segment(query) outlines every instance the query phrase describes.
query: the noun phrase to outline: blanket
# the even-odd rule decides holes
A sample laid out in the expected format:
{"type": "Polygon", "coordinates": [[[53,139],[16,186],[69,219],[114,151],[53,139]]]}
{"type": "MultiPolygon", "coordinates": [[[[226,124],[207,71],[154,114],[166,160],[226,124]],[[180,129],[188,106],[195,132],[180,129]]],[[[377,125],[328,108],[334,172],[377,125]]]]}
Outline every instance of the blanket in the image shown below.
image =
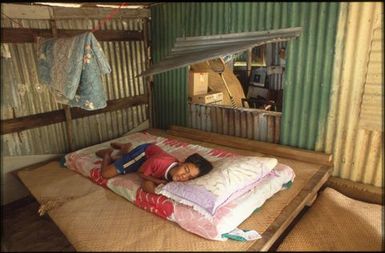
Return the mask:
{"type": "Polygon", "coordinates": [[[53,38],[48,39],[38,38],[38,76],[41,83],[47,86],[54,95],[57,102],[67,104],[73,107],[79,107],[86,110],[94,110],[106,107],[106,102],[107,98],[105,93],[101,75],[112,71],[103,53],[101,46],[91,32],[87,32],[73,37],[53,39],[53,38]]]}
{"type": "MultiPolygon", "coordinates": [[[[262,206],[266,200],[289,185],[295,178],[294,172],[289,166],[279,163],[274,159],[262,158],[269,163],[268,169],[256,169],[257,173],[255,178],[246,182],[245,187],[234,187],[232,192],[224,191],[226,196],[221,198],[220,204],[215,205],[215,211],[204,213],[189,205],[184,204],[176,198],[170,198],[164,195],[148,193],[143,191],[140,186],[141,180],[136,173],[121,175],[107,180],[100,177],[100,169],[101,159],[95,155],[95,151],[109,147],[109,141],[67,154],[65,158],[67,167],[89,178],[96,183],[105,187],[125,198],[139,207],[163,218],[176,223],[184,229],[205,238],[213,240],[226,240],[230,238],[229,233],[237,229],[237,226],[250,216],[254,211],[262,206]]],[[[226,171],[226,160],[233,161],[252,158],[222,150],[208,148],[171,139],[155,136],[145,132],[132,134],[115,139],[114,142],[130,142],[135,146],[145,143],[154,142],[164,150],[182,161],[191,154],[197,152],[214,164],[214,171],[221,172],[226,171]]],[[[158,189],[159,193],[166,186],[161,185],[158,189]]]]}

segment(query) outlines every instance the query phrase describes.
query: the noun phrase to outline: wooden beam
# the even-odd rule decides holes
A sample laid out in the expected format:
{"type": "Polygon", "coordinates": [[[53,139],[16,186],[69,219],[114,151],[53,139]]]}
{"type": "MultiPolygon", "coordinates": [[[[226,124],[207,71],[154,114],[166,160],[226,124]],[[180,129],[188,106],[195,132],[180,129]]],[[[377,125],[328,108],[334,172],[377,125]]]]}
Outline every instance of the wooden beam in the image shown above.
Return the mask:
{"type": "MultiPolygon", "coordinates": [[[[92,19],[103,19],[110,15],[111,15],[111,8],[94,8],[90,7],[76,8],[56,7],[52,7],[53,11],[53,17],[56,19],[92,19]]],[[[114,18],[136,18],[138,19],[143,18],[147,18],[151,16],[150,9],[120,9],[118,14],[115,15],[114,18]]]]}
{"type": "Polygon", "coordinates": [[[310,202],[314,195],[319,191],[323,184],[327,181],[330,176],[331,172],[331,167],[322,166],[310,179],[307,183],[293,200],[284,208],[280,214],[272,223],[263,233],[262,238],[258,240],[246,250],[249,251],[269,251],[269,250],[273,244],[301,211],[305,207],[306,203],[310,202]]]}
{"type": "MultiPolygon", "coordinates": [[[[149,33],[149,28],[148,30],[149,24],[149,20],[147,19],[143,19],[143,34],[144,40],[143,38],[144,43],[145,53],[145,59],[146,69],[150,68],[151,62],[151,54],[150,50],[149,33]]],[[[148,77],[144,77],[146,84],[147,91],[148,97],[148,101],[149,105],[147,110],[147,114],[149,119],[149,125],[151,129],[153,126],[153,105],[152,100],[153,102],[152,83],[152,76],[146,76],[148,77]]]]}
{"type": "MultiPolygon", "coordinates": [[[[19,28],[2,28],[1,43],[34,43],[37,36],[46,37],[53,37],[52,30],[50,29],[41,29],[19,28]]],[[[94,32],[95,37],[99,41],[139,41],[144,39],[143,32],[139,31],[112,30],[111,30],[99,30],[94,32]]],[[[57,29],[57,37],[68,37],[77,35],[92,30],[66,29],[57,29]]]]}
{"type": "MultiPolygon", "coordinates": [[[[33,6],[29,5],[32,3],[24,4],[20,4],[2,3],[1,6],[1,11],[10,18],[17,19],[48,20],[52,18],[52,8],[48,6],[33,6]]],[[[3,14],[2,17],[3,19],[3,14]]]]}
{"type": "MultiPolygon", "coordinates": [[[[312,176],[301,175],[303,181],[304,180],[303,186],[298,193],[292,199],[281,211],[279,215],[275,219],[262,234],[262,238],[255,241],[246,251],[270,251],[272,246],[304,208],[307,205],[312,202],[317,194],[330,177],[333,169],[329,166],[317,165],[316,170],[312,176]]],[[[201,145],[207,147],[213,147],[212,144],[217,145],[222,145],[214,142],[210,139],[207,139],[206,136],[199,136],[198,137],[198,132],[192,131],[192,135],[197,136],[196,138],[185,137],[182,131],[166,131],[165,135],[164,130],[154,129],[148,129],[147,132],[154,135],[169,138],[174,138],[181,141],[193,144],[201,145]]],[[[242,155],[250,155],[245,152],[252,152],[250,151],[246,151],[240,146],[231,147],[227,145],[224,145],[230,149],[239,149],[235,152],[242,155]]],[[[195,130],[181,127],[172,126],[171,129],[195,130]]],[[[297,168],[305,171],[308,168],[297,168]]],[[[221,138],[227,138],[223,134],[221,138]]],[[[250,140],[250,142],[258,142],[254,140],[250,140]]],[[[274,201],[273,199],[268,201],[274,201]]],[[[246,139],[238,138],[244,140],[246,139]]],[[[314,167],[310,169],[313,170],[314,167]]]]}
{"type": "MultiPolygon", "coordinates": [[[[112,8],[104,8],[86,7],[78,8],[60,7],[44,6],[40,3],[36,2],[32,6],[31,3],[23,4],[18,4],[4,3],[1,5],[3,13],[11,18],[16,19],[32,19],[45,20],[54,19],[58,20],[63,19],[105,19],[109,15],[111,15],[112,8]]],[[[140,9],[126,9],[122,8],[116,15],[111,18],[117,19],[122,18],[146,18],[150,17],[150,9],[146,8],[140,9]]],[[[149,6],[155,2],[142,2],[144,3],[137,2],[137,5],[149,6]]],[[[128,2],[128,5],[133,5],[133,2],[128,2]]],[[[74,4],[80,4],[79,2],[74,4]]],[[[117,4],[120,5],[121,3],[117,4]]]]}
{"type": "Polygon", "coordinates": [[[332,177],[325,183],[325,187],[330,187],[351,198],[362,201],[375,204],[384,205],[384,195],[383,188],[367,184],[356,182],[346,179],[336,177],[332,177]]]}
{"type": "Polygon", "coordinates": [[[216,144],[221,145],[242,149],[249,150],[271,155],[276,156],[307,162],[328,166],[332,166],[332,155],[319,152],[311,151],[287,146],[242,138],[203,131],[195,129],[182,127],[178,126],[171,126],[167,133],[196,140],[199,140],[216,144]]]}
{"type": "MultiPolygon", "coordinates": [[[[52,124],[64,122],[66,119],[64,110],[58,110],[49,112],[32,115],[18,118],[5,120],[1,120],[1,135],[17,132],[38,127],[46,126],[52,124]]],[[[147,95],[142,95],[120,99],[112,100],[108,101],[106,108],[101,109],[92,111],[88,111],[78,108],[70,108],[72,119],[76,119],[98,114],[117,110],[148,103],[148,99],[147,95]]]]}

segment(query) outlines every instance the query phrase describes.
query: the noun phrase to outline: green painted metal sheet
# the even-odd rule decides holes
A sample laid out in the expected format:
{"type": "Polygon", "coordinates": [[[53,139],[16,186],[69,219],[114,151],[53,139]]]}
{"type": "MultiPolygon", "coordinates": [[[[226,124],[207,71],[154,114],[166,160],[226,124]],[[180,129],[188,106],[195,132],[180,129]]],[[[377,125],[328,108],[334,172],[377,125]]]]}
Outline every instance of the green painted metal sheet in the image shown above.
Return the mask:
{"type": "MultiPolygon", "coordinates": [[[[256,2],[192,2],[188,3],[175,2],[156,5],[151,8],[152,26],[152,55],[155,63],[169,54],[175,42],[176,37],[189,36],[212,35],[226,33],[258,31],[300,26],[304,28],[303,34],[297,39],[288,43],[287,53],[286,76],[284,87],[283,112],[281,130],[281,144],[310,149],[314,149],[320,124],[324,124],[328,112],[336,30],[339,11],[339,3],[317,2],[282,2],[278,3],[256,2]]],[[[166,128],[171,124],[186,125],[187,113],[187,68],[182,68],[154,76],[154,93],[155,127],[166,128]]]]}

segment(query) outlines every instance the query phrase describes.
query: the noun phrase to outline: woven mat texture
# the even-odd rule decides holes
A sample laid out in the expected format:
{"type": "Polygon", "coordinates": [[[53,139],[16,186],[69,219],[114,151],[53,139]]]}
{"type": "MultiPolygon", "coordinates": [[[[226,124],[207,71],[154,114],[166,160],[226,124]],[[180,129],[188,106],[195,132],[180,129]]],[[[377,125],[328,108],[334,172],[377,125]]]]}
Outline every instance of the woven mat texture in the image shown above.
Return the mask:
{"type": "MultiPolygon", "coordinates": [[[[51,209],[48,213],[77,251],[221,251],[245,251],[256,241],[242,242],[229,240],[224,242],[207,240],[182,229],[178,224],[165,220],[139,208],[133,204],[109,190],[95,184],[88,179],[60,166],[58,162],[52,162],[35,170],[27,170],[19,172],[19,177],[27,186],[40,203],[50,200],[57,200],[58,205],[51,209]]],[[[245,229],[254,229],[262,234],[273,222],[281,212],[296,196],[301,190],[309,179],[315,174],[319,166],[287,159],[280,159],[280,161],[292,167],[297,175],[290,189],[279,192],[265,202],[261,209],[257,211],[242,223],[239,227],[245,229]]]]}
{"type": "Polygon", "coordinates": [[[382,246],[383,236],[383,206],[364,202],[352,199],[331,188],[327,187],[320,195],[310,209],[306,212],[301,220],[297,223],[277,249],[279,251],[380,251],[382,246]]]}

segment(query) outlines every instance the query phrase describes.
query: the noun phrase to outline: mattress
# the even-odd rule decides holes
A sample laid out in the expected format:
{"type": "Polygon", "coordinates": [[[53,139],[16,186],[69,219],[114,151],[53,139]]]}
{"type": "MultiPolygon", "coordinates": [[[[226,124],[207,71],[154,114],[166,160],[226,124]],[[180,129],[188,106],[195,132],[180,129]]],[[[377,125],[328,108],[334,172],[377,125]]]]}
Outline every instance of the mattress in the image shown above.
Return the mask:
{"type": "MultiPolygon", "coordinates": [[[[216,240],[223,240],[232,239],[239,240],[258,239],[258,233],[250,234],[249,229],[240,229],[236,227],[240,224],[276,193],[289,187],[295,178],[295,172],[288,166],[279,162],[269,173],[266,173],[235,198],[226,202],[211,215],[205,215],[194,207],[184,204],[185,202],[169,198],[163,195],[144,192],[140,186],[141,180],[135,172],[105,180],[100,175],[101,158],[95,156],[95,151],[109,147],[109,142],[89,147],[65,155],[65,163],[67,167],[90,179],[97,184],[107,188],[139,207],[160,217],[176,223],[182,228],[207,239],[216,240]]],[[[121,143],[131,142],[135,146],[145,143],[155,143],[165,151],[182,161],[190,154],[197,152],[214,164],[214,169],[217,162],[228,158],[234,162],[242,160],[245,156],[216,148],[209,148],[155,135],[145,132],[140,132],[127,135],[123,137],[113,140],[121,143]]]]}
{"type": "MultiPolygon", "coordinates": [[[[240,242],[232,240],[222,241],[206,239],[201,236],[183,229],[178,224],[167,219],[163,219],[143,209],[106,187],[102,187],[77,171],[63,167],[63,164],[56,161],[18,171],[17,176],[41,205],[42,214],[49,215],[52,220],[58,227],[77,251],[195,251],[265,251],[269,249],[303,208],[313,197],[330,176],[331,169],[321,165],[287,158],[277,157],[278,161],[291,167],[296,174],[295,181],[289,189],[277,192],[238,226],[241,230],[253,229],[259,232],[263,238],[257,240],[240,242]]],[[[205,141],[199,141],[181,137],[175,134],[168,134],[165,130],[149,129],[147,132],[158,137],[163,137],[170,142],[177,141],[223,151],[243,155],[263,155],[255,151],[242,150],[237,147],[222,146],[205,141]]],[[[110,141],[72,153],[81,156],[89,156],[99,148],[109,146],[110,141]]],[[[125,140],[125,136],[115,140],[125,140]]],[[[223,136],[223,141],[228,137],[223,136]]]]}

